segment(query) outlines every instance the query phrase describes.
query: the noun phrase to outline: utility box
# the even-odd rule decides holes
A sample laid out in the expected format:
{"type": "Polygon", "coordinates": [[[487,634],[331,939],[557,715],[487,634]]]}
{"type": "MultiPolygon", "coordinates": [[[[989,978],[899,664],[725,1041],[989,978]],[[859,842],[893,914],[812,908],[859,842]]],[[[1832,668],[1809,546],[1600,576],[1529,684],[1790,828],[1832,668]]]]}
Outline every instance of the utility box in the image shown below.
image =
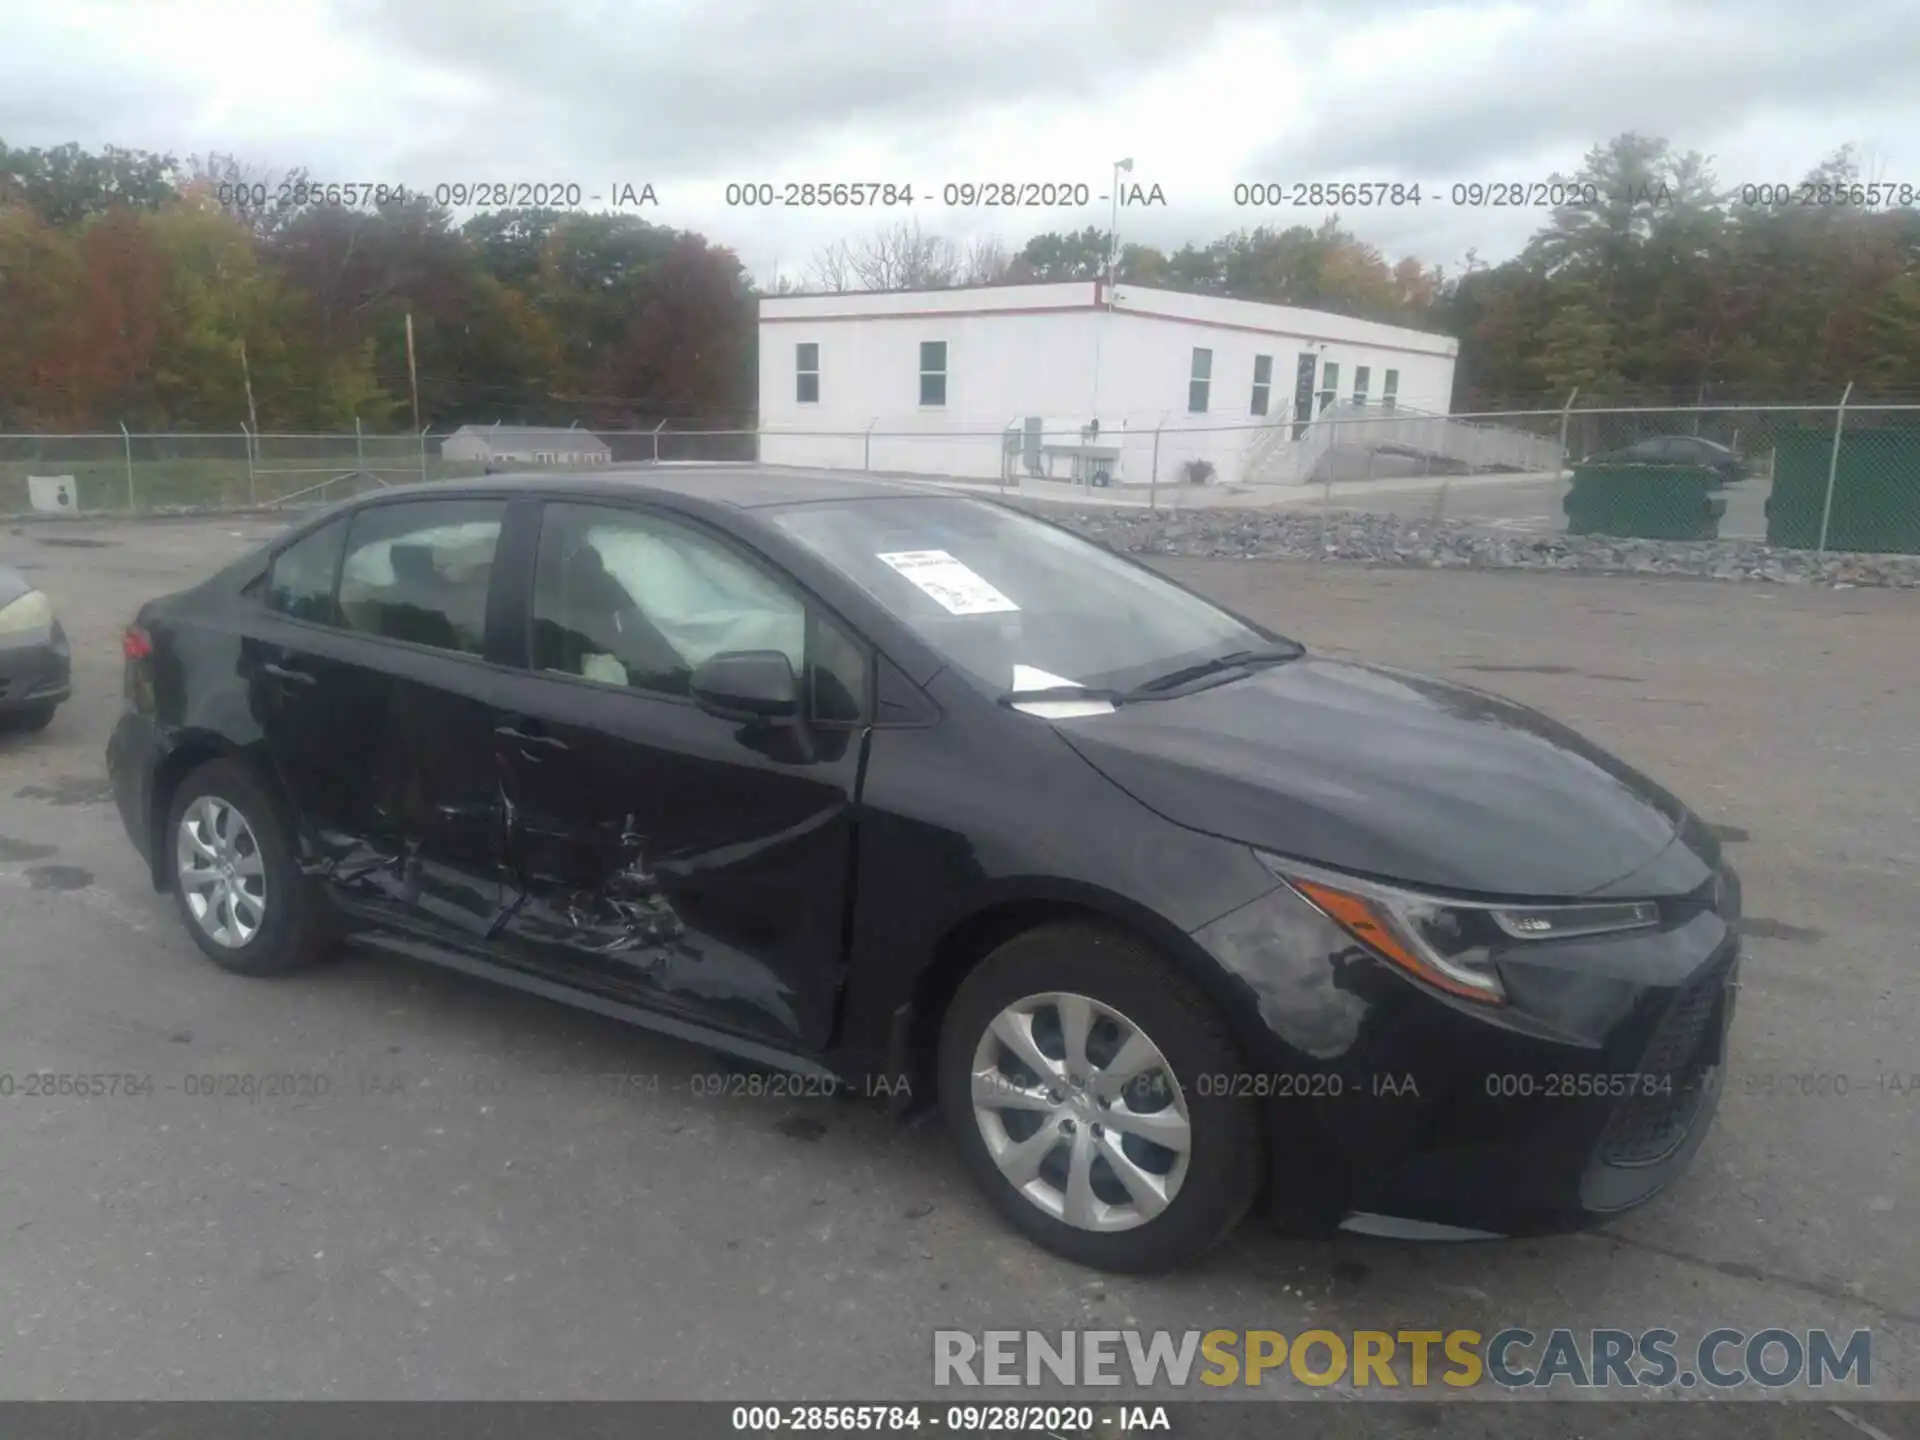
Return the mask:
{"type": "Polygon", "coordinates": [[[71,475],[59,476],[27,476],[30,509],[38,513],[75,513],[77,509],[77,492],[75,478],[71,475]]]}

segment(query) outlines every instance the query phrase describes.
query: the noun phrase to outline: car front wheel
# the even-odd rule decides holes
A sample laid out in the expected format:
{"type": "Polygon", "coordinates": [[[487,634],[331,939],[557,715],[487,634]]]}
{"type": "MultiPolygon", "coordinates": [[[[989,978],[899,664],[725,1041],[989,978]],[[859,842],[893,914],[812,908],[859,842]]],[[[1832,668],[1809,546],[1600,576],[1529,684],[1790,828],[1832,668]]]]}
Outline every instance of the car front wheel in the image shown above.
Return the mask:
{"type": "Polygon", "coordinates": [[[228,759],[205,764],[184,778],[174,796],[167,833],[175,898],[191,937],[207,957],[228,971],[253,976],[276,975],[299,969],[324,955],[329,940],[320,902],[308,880],[298,872],[291,831],[278,807],[246,766],[228,759]]]}
{"type": "Polygon", "coordinates": [[[45,729],[51,724],[57,709],[57,705],[45,704],[26,708],[0,718],[0,730],[8,730],[17,733],[34,733],[45,729]]]}
{"type": "Polygon", "coordinates": [[[1263,1168],[1262,1133],[1254,1105],[1221,1079],[1245,1068],[1224,1021],[1204,995],[1146,946],[1129,936],[1097,926],[1066,922],[1015,937],[989,957],[963,982],[943,1025],[938,1074],[943,1111],[971,1173],[1005,1219],[1040,1246],[1078,1263],[1122,1273],[1169,1269],[1192,1262],[1234,1230],[1254,1202],[1263,1168]]]}

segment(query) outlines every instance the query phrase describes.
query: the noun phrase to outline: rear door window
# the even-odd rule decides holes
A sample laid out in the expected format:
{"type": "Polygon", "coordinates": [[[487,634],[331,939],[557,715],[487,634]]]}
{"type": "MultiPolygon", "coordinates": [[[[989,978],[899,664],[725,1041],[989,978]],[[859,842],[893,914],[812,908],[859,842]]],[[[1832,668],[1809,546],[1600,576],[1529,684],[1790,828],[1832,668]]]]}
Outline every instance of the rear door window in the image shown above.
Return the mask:
{"type": "Polygon", "coordinates": [[[504,500],[431,500],[372,506],[353,516],[339,584],[338,608],[345,627],[366,634],[471,655],[483,654],[489,582],[506,508],[504,500]]]}
{"type": "Polygon", "coordinates": [[[272,562],[264,590],[264,601],[269,609],[293,619],[329,625],[341,624],[334,591],[347,530],[346,519],[334,521],[282,550],[272,562]]]}

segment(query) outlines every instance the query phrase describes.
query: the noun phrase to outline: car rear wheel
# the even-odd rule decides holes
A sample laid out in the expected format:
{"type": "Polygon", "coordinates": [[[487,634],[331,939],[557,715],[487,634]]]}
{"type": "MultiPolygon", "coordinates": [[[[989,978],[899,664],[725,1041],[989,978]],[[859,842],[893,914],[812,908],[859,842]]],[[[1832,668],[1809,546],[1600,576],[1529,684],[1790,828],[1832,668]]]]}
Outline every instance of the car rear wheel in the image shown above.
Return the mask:
{"type": "Polygon", "coordinates": [[[207,763],[184,778],[174,796],[167,835],[175,898],[190,935],[205,955],[226,970],[255,977],[293,972],[324,956],[329,944],[320,900],[295,863],[291,831],[273,800],[246,767],[230,759],[207,763]]]}
{"type": "Polygon", "coordinates": [[[1224,1020],[1204,995],[1141,942],[1113,929],[1063,922],[1022,934],[993,953],[964,981],[945,1018],[938,1065],[941,1105],[968,1168],[1003,1217],[1034,1242],[1070,1260],[1109,1271],[1140,1272],[1178,1267],[1199,1257],[1233,1230],[1252,1206],[1264,1168],[1258,1112],[1216,1079],[1244,1068],[1224,1020]]]}

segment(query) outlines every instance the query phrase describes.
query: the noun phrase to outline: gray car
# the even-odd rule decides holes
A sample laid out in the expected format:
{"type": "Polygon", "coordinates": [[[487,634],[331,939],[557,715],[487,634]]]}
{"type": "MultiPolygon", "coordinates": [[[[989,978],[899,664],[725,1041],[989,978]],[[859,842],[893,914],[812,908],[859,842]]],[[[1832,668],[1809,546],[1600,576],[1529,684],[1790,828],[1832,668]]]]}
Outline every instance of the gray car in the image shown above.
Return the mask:
{"type": "Polygon", "coordinates": [[[0,729],[38,731],[51,721],[59,705],[70,697],[70,646],[49,598],[13,569],[0,564],[0,729]]]}
{"type": "Polygon", "coordinates": [[[1651,437],[1628,447],[1589,456],[1584,464],[1631,464],[1698,465],[1716,469],[1725,483],[1733,483],[1748,477],[1750,470],[1745,460],[1728,446],[1696,436],[1673,435],[1651,437]]]}

